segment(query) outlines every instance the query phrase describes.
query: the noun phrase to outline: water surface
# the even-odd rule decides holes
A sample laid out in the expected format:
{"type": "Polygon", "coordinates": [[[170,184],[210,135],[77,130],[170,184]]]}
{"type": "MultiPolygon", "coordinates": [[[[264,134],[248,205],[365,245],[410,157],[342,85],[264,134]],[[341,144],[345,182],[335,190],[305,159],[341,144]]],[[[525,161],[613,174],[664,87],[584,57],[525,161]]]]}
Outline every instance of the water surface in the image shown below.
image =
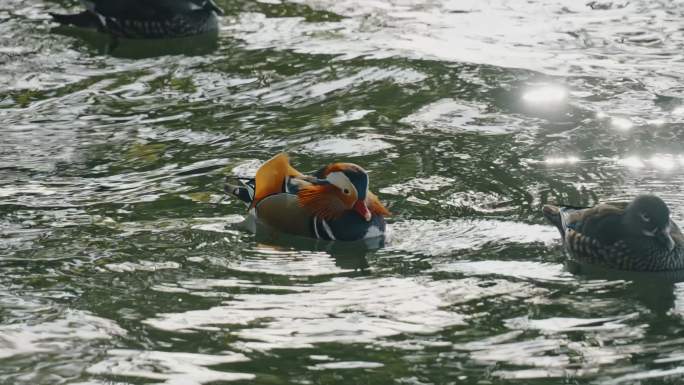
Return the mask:
{"type": "Polygon", "coordinates": [[[102,36],[55,29],[47,14],[76,8],[75,1],[6,1],[0,5],[0,233],[0,381],[4,384],[382,384],[670,384],[684,379],[684,287],[666,278],[574,274],[565,267],[557,233],[540,215],[541,204],[552,201],[578,205],[629,198],[640,192],[656,192],[668,202],[676,220],[684,220],[684,114],[682,5],[666,1],[595,2],[592,7],[576,1],[369,1],[365,0],[225,1],[219,36],[159,43],[116,42],[102,36]],[[222,183],[227,175],[248,175],[278,151],[288,151],[299,170],[310,171],[335,160],[353,161],[370,170],[371,187],[393,212],[391,241],[378,251],[262,239],[237,226],[246,212],[240,203],[222,196],[222,183]]]}

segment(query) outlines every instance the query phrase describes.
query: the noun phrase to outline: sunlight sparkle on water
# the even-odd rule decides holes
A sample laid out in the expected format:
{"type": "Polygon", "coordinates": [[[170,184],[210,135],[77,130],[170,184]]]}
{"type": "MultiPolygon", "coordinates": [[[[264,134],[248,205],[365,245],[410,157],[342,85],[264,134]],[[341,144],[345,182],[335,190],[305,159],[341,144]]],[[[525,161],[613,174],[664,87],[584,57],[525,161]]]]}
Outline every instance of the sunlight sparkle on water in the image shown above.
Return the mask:
{"type": "Polygon", "coordinates": [[[634,124],[631,120],[627,118],[615,117],[616,118],[612,118],[611,123],[614,128],[621,131],[626,131],[631,129],[634,125],[634,124]]]}
{"type": "Polygon", "coordinates": [[[547,164],[553,165],[566,164],[574,164],[580,161],[579,157],[573,156],[569,156],[567,157],[555,157],[547,158],[543,161],[547,164]]]}
{"type": "Polygon", "coordinates": [[[524,101],[532,104],[547,105],[557,104],[563,102],[567,97],[567,90],[560,86],[554,85],[550,85],[530,89],[524,92],[522,97],[524,101]]]}
{"type": "Polygon", "coordinates": [[[674,169],[676,165],[675,160],[672,156],[668,154],[662,155],[655,155],[650,158],[649,161],[654,167],[664,170],[670,170],[674,169]]]}
{"type": "Polygon", "coordinates": [[[679,115],[684,115],[684,106],[680,106],[672,110],[672,115],[676,115],[681,116],[679,115]]]}
{"type": "Polygon", "coordinates": [[[644,167],[645,164],[643,162],[639,157],[635,156],[631,156],[624,159],[619,160],[618,163],[625,166],[632,168],[640,168],[644,167]]]}
{"type": "Polygon", "coordinates": [[[648,158],[641,158],[637,156],[631,156],[617,160],[618,164],[632,168],[642,168],[648,165],[653,168],[668,171],[675,169],[678,166],[684,166],[684,155],[675,156],[671,154],[655,154],[648,158]]]}

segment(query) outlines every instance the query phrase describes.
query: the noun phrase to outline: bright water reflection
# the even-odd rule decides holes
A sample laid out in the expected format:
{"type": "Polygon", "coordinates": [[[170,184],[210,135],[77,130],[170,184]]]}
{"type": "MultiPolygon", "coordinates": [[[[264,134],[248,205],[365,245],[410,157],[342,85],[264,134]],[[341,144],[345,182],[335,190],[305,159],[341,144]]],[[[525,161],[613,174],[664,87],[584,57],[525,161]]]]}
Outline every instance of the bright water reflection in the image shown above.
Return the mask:
{"type": "Polygon", "coordinates": [[[227,12],[217,38],[160,44],[113,42],[101,36],[53,33],[47,12],[64,10],[75,2],[10,0],[0,3],[0,255],[0,383],[5,384],[327,384],[474,384],[662,384],[682,381],[682,289],[677,276],[635,277],[565,267],[556,230],[543,222],[539,209],[548,200],[578,205],[629,198],[647,190],[661,195],[670,205],[675,220],[684,221],[684,136],[681,4],[663,1],[585,2],[569,1],[369,1],[363,0],[219,1],[227,12]],[[245,206],[222,196],[222,183],[227,175],[252,175],[260,163],[282,149],[291,152],[301,170],[312,171],[329,162],[343,159],[362,164],[370,173],[372,187],[392,210],[392,236],[386,247],[339,247],[323,243],[256,237],[241,226],[245,206]]]}
{"type": "Polygon", "coordinates": [[[567,98],[567,92],[563,87],[548,85],[550,86],[534,87],[524,92],[522,97],[525,102],[543,107],[546,106],[550,106],[561,103],[563,101],[567,98]]]}

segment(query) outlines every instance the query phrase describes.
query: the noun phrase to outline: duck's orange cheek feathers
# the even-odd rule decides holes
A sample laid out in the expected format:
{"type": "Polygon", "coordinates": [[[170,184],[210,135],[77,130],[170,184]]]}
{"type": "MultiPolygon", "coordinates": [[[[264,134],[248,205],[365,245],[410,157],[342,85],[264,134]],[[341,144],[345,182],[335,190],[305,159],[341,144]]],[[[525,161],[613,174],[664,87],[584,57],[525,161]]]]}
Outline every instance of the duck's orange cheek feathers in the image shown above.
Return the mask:
{"type": "Polygon", "coordinates": [[[366,200],[357,200],[353,194],[344,194],[335,187],[330,185],[313,185],[302,188],[298,194],[298,199],[301,206],[305,208],[314,215],[330,220],[339,218],[348,210],[352,210],[359,214],[366,221],[370,221],[373,215],[383,216],[389,216],[390,212],[383,206],[375,195],[369,192],[366,200]]]}
{"type": "Polygon", "coordinates": [[[368,195],[366,201],[367,206],[372,214],[384,217],[391,216],[391,212],[382,204],[377,196],[371,192],[368,192],[368,195]]]}
{"type": "Polygon", "coordinates": [[[345,202],[336,194],[332,187],[328,185],[322,186],[308,186],[300,190],[298,194],[299,204],[313,214],[321,217],[327,220],[331,220],[340,217],[347,209],[351,208],[351,205],[347,206],[345,202]]]}

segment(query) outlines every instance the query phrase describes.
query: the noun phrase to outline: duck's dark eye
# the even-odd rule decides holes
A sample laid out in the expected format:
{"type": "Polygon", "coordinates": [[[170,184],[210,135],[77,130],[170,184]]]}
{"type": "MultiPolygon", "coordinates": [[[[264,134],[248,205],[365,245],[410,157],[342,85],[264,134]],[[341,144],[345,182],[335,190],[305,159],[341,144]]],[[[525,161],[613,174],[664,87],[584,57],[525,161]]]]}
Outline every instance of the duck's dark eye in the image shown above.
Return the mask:
{"type": "Polygon", "coordinates": [[[640,216],[642,220],[643,221],[647,223],[651,221],[650,217],[645,213],[641,213],[640,216]]]}
{"type": "Polygon", "coordinates": [[[349,190],[345,188],[344,190],[343,188],[343,193],[348,195],[350,192],[349,190]]]}

